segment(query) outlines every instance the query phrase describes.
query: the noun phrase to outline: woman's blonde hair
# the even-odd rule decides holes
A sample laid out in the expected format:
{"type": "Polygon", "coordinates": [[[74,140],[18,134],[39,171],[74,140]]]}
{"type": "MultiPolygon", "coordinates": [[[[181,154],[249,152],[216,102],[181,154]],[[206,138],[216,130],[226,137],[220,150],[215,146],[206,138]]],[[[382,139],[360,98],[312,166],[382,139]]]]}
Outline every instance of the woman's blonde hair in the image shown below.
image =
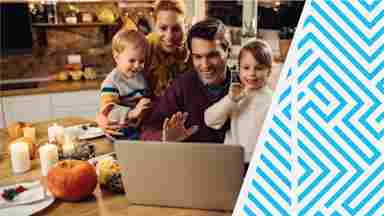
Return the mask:
{"type": "Polygon", "coordinates": [[[185,15],[185,5],[183,0],[157,0],[154,5],[154,15],[155,21],[157,18],[157,14],[158,16],[159,11],[174,11],[180,15],[185,15]]]}
{"type": "Polygon", "coordinates": [[[119,54],[125,50],[128,45],[128,44],[132,44],[137,48],[139,47],[144,49],[145,51],[148,47],[148,43],[146,39],[144,34],[136,30],[124,28],[120,30],[114,35],[112,42],[112,52],[115,54],[119,54]]]}
{"type": "Polygon", "coordinates": [[[239,64],[243,54],[247,51],[256,59],[259,64],[271,70],[273,61],[272,52],[272,50],[269,44],[263,40],[257,39],[249,42],[242,47],[240,51],[238,60],[239,64]]]}

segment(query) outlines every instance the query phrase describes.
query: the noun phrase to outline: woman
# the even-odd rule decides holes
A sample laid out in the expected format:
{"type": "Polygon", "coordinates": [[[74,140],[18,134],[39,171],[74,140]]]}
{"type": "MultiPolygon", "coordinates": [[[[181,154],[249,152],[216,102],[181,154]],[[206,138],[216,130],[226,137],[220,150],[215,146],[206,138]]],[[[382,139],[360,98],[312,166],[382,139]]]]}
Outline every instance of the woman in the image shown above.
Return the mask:
{"type": "Polygon", "coordinates": [[[185,6],[183,0],[159,0],[155,2],[154,11],[155,31],[147,36],[150,46],[146,61],[146,77],[152,90],[155,95],[161,95],[165,89],[169,86],[170,82],[180,74],[192,67],[191,63],[187,61],[188,57],[187,50],[184,44],[185,39],[184,32],[185,6]]]}

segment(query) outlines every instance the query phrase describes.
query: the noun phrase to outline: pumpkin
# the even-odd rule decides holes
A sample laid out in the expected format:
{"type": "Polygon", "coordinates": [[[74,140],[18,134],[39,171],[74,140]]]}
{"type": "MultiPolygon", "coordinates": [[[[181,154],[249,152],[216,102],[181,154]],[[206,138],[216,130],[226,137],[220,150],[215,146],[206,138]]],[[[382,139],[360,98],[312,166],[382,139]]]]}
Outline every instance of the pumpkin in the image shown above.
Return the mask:
{"type": "Polygon", "coordinates": [[[57,76],[54,78],[59,81],[65,81],[69,79],[69,71],[64,70],[59,72],[55,75],[57,76]]]}
{"type": "Polygon", "coordinates": [[[79,80],[81,79],[83,75],[83,71],[81,70],[73,70],[69,72],[71,77],[72,77],[72,80],[79,80]]]}
{"type": "Polygon", "coordinates": [[[93,80],[97,78],[97,75],[95,69],[94,69],[91,67],[86,67],[84,70],[83,75],[85,79],[89,80],[93,80]]]}
{"type": "Polygon", "coordinates": [[[95,168],[89,163],[84,161],[76,160],[64,160],[57,163],[55,167],[51,168],[48,172],[47,179],[47,187],[54,197],[67,201],[79,201],[84,199],[88,197],[92,194],[96,187],[97,183],[97,176],[95,168]]]}

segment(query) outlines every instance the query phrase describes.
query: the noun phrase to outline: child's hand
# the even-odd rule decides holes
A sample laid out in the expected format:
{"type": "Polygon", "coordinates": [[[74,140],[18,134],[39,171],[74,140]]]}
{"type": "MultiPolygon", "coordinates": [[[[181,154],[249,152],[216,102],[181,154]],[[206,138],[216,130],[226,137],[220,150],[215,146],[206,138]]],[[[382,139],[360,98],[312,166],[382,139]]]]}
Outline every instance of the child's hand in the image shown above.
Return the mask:
{"type": "Polygon", "coordinates": [[[242,87],[240,83],[235,83],[237,82],[233,83],[232,83],[229,89],[228,95],[231,100],[235,102],[237,102],[241,100],[246,94],[246,92],[244,88],[242,87]]]}
{"type": "Polygon", "coordinates": [[[151,100],[148,98],[142,98],[138,103],[135,108],[128,113],[128,119],[132,120],[134,119],[138,119],[142,117],[142,116],[145,112],[147,110],[152,106],[150,106],[151,100]]]}

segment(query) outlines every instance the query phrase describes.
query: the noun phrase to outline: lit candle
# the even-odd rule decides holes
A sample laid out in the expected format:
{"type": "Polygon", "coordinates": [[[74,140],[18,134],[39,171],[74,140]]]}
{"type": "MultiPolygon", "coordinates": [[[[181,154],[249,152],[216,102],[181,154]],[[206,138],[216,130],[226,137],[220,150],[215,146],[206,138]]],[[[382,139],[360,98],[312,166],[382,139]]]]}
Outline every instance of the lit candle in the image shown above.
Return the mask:
{"type": "Polygon", "coordinates": [[[46,176],[48,172],[49,169],[58,162],[58,149],[56,145],[50,144],[46,144],[42,146],[39,149],[40,160],[41,168],[43,176],[46,176]]]}
{"type": "Polygon", "coordinates": [[[57,142],[59,143],[57,144],[63,145],[64,143],[64,127],[62,126],[58,126],[56,130],[56,134],[55,134],[57,142]]]}
{"type": "Polygon", "coordinates": [[[27,171],[30,169],[31,165],[28,147],[26,143],[25,143],[18,142],[14,143],[10,146],[11,160],[12,167],[15,174],[22,173],[27,171]]]}
{"type": "Polygon", "coordinates": [[[56,129],[58,125],[56,123],[52,126],[48,127],[48,141],[51,142],[56,141],[56,136],[55,138],[56,130],[56,129]]]}
{"type": "Polygon", "coordinates": [[[32,139],[32,140],[35,144],[36,140],[36,129],[33,127],[27,127],[29,126],[23,128],[23,135],[24,137],[32,139]]]}
{"type": "Polygon", "coordinates": [[[65,157],[69,157],[70,158],[74,151],[74,147],[73,143],[65,143],[62,147],[63,152],[63,156],[65,157]]]}
{"type": "Polygon", "coordinates": [[[48,138],[49,142],[51,142],[55,141],[59,144],[62,145],[64,142],[64,128],[62,126],[58,125],[55,123],[54,125],[48,128],[48,138]]]}

